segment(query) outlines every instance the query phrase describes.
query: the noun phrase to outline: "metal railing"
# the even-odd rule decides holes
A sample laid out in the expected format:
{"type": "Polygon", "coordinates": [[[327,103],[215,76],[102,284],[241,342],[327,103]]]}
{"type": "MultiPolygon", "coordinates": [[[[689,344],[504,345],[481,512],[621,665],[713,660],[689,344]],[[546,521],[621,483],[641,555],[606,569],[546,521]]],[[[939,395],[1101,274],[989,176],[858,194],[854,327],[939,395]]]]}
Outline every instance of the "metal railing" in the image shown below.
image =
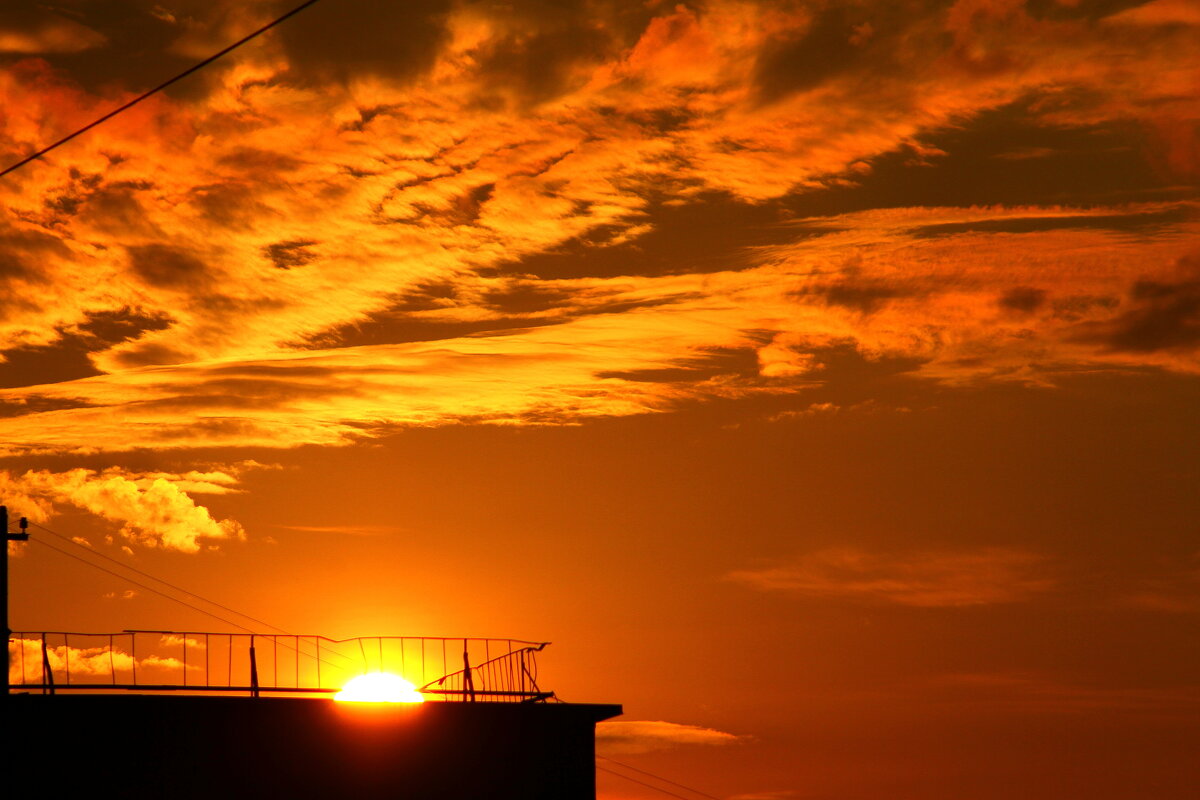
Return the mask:
{"type": "Polygon", "coordinates": [[[538,687],[536,656],[547,644],[513,639],[383,636],[334,639],[318,635],[244,634],[181,631],[124,631],[119,633],[13,632],[9,640],[10,682],[13,692],[114,691],[208,693],[260,696],[331,696],[353,677],[370,672],[391,672],[411,682],[429,700],[460,702],[538,702],[554,696],[538,687]]]}

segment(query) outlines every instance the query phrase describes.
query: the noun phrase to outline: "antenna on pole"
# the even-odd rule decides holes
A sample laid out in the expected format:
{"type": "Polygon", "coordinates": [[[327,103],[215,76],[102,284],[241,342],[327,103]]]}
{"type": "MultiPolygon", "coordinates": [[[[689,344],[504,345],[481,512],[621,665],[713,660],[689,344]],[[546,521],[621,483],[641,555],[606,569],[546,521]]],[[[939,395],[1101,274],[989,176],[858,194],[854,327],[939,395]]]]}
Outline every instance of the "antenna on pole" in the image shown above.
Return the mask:
{"type": "Polygon", "coordinates": [[[9,643],[11,635],[8,618],[8,541],[26,541],[30,538],[27,531],[28,523],[26,517],[21,517],[19,521],[20,532],[16,533],[9,532],[8,510],[6,506],[0,505],[0,529],[5,535],[3,554],[0,558],[0,615],[3,619],[5,635],[4,662],[4,697],[8,696],[10,690],[9,675],[9,643]]]}

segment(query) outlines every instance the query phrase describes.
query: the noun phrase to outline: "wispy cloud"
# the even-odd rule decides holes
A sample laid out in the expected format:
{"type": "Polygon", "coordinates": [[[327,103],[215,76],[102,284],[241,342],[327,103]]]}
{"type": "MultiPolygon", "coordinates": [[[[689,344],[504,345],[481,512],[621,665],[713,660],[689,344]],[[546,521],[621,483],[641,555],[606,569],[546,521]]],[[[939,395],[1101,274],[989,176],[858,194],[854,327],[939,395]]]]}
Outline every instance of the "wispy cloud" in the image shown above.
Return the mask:
{"type": "Polygon", "coordinates": [[[704,727],[660,721],[609,721],[596,724],[597,752],[603,755],[612,755],[642,753],[688,745],[728,745],[741,741],[744,737],[704,727]]]}
{"type": "MultiPolygon", "coordinates": [[[[1165,0],[1106,17],[1080,6],[1052,15],[1018,4],[964,2],[899,13],[888,3],[787,6],[722,0],[699,7],[568,3],[543,6],[452,3],[436,15],[409,3],[367,15],[354,3],[334,14],[315,7],[205,76],[192,93],[157,97],[5,180],[0,189],[0,302],[15,312],[0,318],[0,406],[8,455],[169,447],[341,445],[390,426],[460,423],[572,424],[592,417],[657,412],[684,402],[785,391],[839,378],[821,352],[849,346],[867,360],[906,359],[912,373],[940,382],[1019,381],[1050,384],[1061,371],[1138,366],[1195,373],[1194,278],[1171,276],[1194,248],[1196,205],[1131,192],[1060,205],[1058,198],[848,212],[805,200],[851,192],[880,176],[885,160],[905,158],[906,169],[933,170],[955,154],[931,142],[990,113],[1015,114],[1029,129],[1079,130],[1081,140],[1121,122],[1154,131],[1147,154],[1170,180],[1193,174],[1195,30],[1182,6],[1165,0]],[[752,368],[720,369],[709,356],[734,349],[751,355],[752,368]]],[[[140,78],[109,57],[131,32],[88,12],[88,28],[43,9],[0,17],[0,31],[14,44],[0,78],[0,156],[14,159],[131,95],[140,78]],[[81,49],[70,62],[56,60],[55,48],[81,49]],[[90,80],[110,69],[103,93],[90,80]]],[[[137,35],[168,54],[194,56],[262,20],[270,5],[223,2],[197,9],[184,26],[173,13],[139,14],[137,35]]],[[[1021,163],[1055,159],[1061,148],[1024,148],[1021,163]]]]}
{"type": "Polygon", "coordinates": [[[931,679],[921,692],[928,703],[985,707],[990,711],[1015,714],[1074,713],[1105,711],[1190,717],[1200,710],[1200,686],[1138,687],[1073,683],[1038,674],[1007,672],[948,674],[931,679]]]}
{"type": "Polygon", "coordinates": [[[990,548],[952,552],[928,552],[888,555],[847,548],[835,548],[804,554],[780,566],[730,572],[727,579],[764,591],[775,591],[816,598],[833,598],[919,607],[956,607],[1021,602],[1054,589],[1058,584],[1046,557],[1018,549],[990,548]]]}
{"type": "Polygon", "coordinates": [[[1200,613],[1200,551],[1188,557],[1158,564],[1154,574],[1135,578],[1120,589],[1116,594],[1116,604],[1139,609],[1172,613],[1200,613]]]}

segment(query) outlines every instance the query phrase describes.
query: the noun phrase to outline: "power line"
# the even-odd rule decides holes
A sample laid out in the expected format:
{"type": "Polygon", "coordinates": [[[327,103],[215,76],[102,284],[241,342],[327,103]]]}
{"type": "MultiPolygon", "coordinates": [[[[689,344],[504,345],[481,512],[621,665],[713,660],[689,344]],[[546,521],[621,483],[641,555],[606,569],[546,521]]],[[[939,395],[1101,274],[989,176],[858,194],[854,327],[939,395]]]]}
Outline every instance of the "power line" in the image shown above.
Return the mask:
{"type": "Polygon", "coordinates": [[[692,800],[685,796],[662,788],[599,765],[595,765],[597,769],[615,775],[624,779],[670,796],[684,800],[692,800]]]}
{"type": "MultiPolygon", "coordinates": [[[[701,796],[710,800],[722,800],[715,796],[649,772],[605,756],[597,755],[596,758],[604,760],[622,767],[642,774],[672,785],[701,796]]],[[[606,771],[613,772],[611,769],[606,771]]],[[[629,777],[623,775],[620,777],[629,777]]]]}
{"type": "MultiPolygon", "coordinates": [[[[167,594],[159,590],[76,555],[42,540],[31,537],[31,540],[56,552],[139,587],[205,615],[213,618],[253,635],[256,631],[180,599],[167,594]]],[[[173,588],[177,588],[167,582],[117,561],[67,539],[67,541],[79,547],[92,554],[98,555],[122,566],[151,578],[173,588]]],[[[303,653],[297,647],[293,647],[285,642],[279,642],[282,646],[295,652],[299,655],[304,655],[336,668],[338,665],[311,654],[303,653]]],[[[61,539],[66,538],[40,525],[34,524],[61,539]]],[[[231,609],[227,609],[235,613],[257,622],[261,621],[231,609]]],[[[335,651],[331,653],[345,660],[350,660],[348,656],[335,651]]],[[[228,608],[219,604],[205,600],[222,608],[228,608]]],[[[181,589],[176,589],[187,594],[192,594],[181,589]]],[[[286,635],[290,635],[280,629],[276,628],[286,635]]]]}
{"type": "Polygon", "coordinates": [[[249,633],[256,633],[251,629],[180,599],[167,594],[152,587],[99,565],[51,544],[41,539],[35,539],[31,537],[31,541],[106,573],[187,607],[249,633]]]}
{"type": "Polygon", "coordinates": [[[91,554],[105,559],[125,569],[151,579],[172,589],[200,600],[223,610],[233,613],[284,634],[290,633],[277,626],[222,604],[127,564],[98,551],[80,544],[72,539],[66,536],[32,521],[31,525],[77,547],[91,554]]]}
{"type": "Polygon", "coordinates": [[[65,137],[0,171],[0,178],[35,160],[93,128],[116,116],[175,83],[208,65],[317,2],[319,0],[307,0],[305,2],[218,52],[208,57],[116,109],[104,115],[65,137]]]}

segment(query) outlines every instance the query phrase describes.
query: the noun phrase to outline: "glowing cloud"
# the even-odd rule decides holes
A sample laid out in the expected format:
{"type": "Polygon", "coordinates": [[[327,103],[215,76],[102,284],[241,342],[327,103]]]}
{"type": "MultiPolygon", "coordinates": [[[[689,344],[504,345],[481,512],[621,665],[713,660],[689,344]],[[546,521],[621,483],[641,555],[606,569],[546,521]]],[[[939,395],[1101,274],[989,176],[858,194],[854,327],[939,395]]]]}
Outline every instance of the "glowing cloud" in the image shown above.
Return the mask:
{"type": "Polygon", "coordinates": [[[885,556],[848,548],[825,550],[805,555],[784,566],[731,572],[726,578],[765,591],[776,591],[811,597],[855,599],[919,607],[954,607],[1019,602],[1053,589],[1058,582],[1046,573],[1046,559],[1033,553],[1005,548],[986,548],[972,551],[923,553],[894,556],[885,556]]]}
{"type": "Polygon", "coordinates": [[[246,534],[236,520],[214,520],[206,508],[195,504],[186,491],[228,492],[235,479],[226,473],[190,473],[179,475],[164,473],[127,473],[117,467],[99,471],[76,469],[63,472],[29,471],[19,476],[0,470],[0,487],[11,505],[35,521],[46,521],[53,512],[53,504],[60,503],[82,508],[101,517],[121,524],[120,534],[130,542],[186,552],[198,552],[202,540],[240,539],[246,534]]]}
{"type": "Polygon", "coordinates": [[[742,737],[705,727],[661,721],[607,721],[596,724],[597,751],[605,754],[642,753],[688,745],[729,745],[740,741],[742,737]]]}

